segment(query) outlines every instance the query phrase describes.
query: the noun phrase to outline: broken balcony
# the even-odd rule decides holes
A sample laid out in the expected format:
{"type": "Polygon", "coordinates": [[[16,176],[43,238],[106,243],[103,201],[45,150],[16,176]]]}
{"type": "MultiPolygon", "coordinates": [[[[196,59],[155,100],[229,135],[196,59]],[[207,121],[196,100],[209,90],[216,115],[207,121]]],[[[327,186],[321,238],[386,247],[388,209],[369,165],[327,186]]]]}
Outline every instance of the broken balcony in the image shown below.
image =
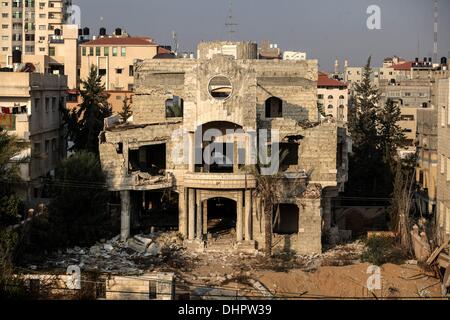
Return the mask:
{"type": "Polygon", "coordinates": [[[133,185],[135,190],[150,190],[168,188],[173,187],[173,178],[171,174],[166,171],[166,143],[159,143],[157,144],[142,146],[134,149],[130,148],[128,152],[128,175],[131,179],[130,184],[133,185]]]}

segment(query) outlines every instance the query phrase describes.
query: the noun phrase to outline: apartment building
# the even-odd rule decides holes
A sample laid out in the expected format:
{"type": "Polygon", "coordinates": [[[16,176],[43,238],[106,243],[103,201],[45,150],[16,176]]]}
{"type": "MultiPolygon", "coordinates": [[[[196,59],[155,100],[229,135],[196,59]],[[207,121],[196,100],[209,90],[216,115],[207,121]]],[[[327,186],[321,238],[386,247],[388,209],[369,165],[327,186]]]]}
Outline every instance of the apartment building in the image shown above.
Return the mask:
{"type": "Polygon", "coordinates": [[[60,160],[66,157],[66,145],[60,112],[60,108],[64,108],[66,102],[67,76],[22,72],[0,72],[0,126],[9,133],[15,135],[23,142],[27,142],[28,146],[21,154],[10,160],[19,164],[23,184],[17,191],[28,204],[33,204],[48,197],[43,186],[43,179],[51,175],[60,160]]]}
{"type": "Polygon", "coordinates": [[[26,55],[49,55],[49,47],[47,44],[50,38],[55,32],[56,29],[61,29],[68,17],[67,9],[71,4],[71,0],[1,0],[0,11],[1,16],[0,37],[0,54],[4,55],[6,59],[5,63],[11,65],[12,55],[14,50],[19,50],[26,55]]]}
{"type": "Polygon", "coordinates": [[[326,73],[319,72],[317,88],[318,88],[318,104],[320,105],[326,116],[330,115],[339,122],[347,123],[348,119],[348,100],[349,98],[348,87],[346,83],[334,79],[330,79],[326,73]]]}
{"type": "Polygon", "coordinates": [[[113,108],[113,111],[120,111],[122,107],[124,98],[133,96],[134,87],[134,63],[141,60],[152,59],[158,55],[170,54],[170,51],[159,46],[150,37],[133,37],[125,33],[120,29],[116,29],[114,35],[106,35],[106,30],[102,29],[99,36],[87,42],[80,44],[80,79],[86,79],[89,73],[90,67],[93,65],[97,67],[107,91],[110,95],[109,101],[113,108]]]}
{"type": "Polygon", "coordinates": [[[439,239],[443,243],[450,238],[450,109],[450,79],[439,79],[438,88],[438,124],[437,128],[438,136],[438,147],[437,145],[438,161],[437,190],[437,212],[436,223],[439,239]]]}

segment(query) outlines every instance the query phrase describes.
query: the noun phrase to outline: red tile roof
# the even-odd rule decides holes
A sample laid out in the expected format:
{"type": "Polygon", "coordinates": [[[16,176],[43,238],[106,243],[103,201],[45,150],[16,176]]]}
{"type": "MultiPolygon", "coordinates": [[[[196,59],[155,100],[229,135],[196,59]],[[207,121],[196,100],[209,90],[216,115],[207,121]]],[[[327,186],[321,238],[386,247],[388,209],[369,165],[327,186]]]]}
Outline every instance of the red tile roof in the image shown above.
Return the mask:
{"type": "Polygon", "coordinates": [[[397,70],[404,71],[411,70],[413,63],[414,62],[411,61],[407,62],[391,66],[395,69],[393,70],[397,70]]]}
{"type": "Polygon", "coordinates": [[[147,37],[102,37],[104,38],[99,38],[95,40],[92,40],[82,44],[82,46],[98,46],[115,45],[120,46],[118,45],[129,46],[154,46],[156,45],[151,38],[147,37]]]}
{"type": "Polygon", "coordinates": [[[319,71],[318,84],[316,84],[320,87],[346,87],[348,86],[347,83],[342,82],[334,79],[330,79],[326,73],[320,72],[319,71]]]}
{"type": "Polygon", "coordinates": [[[157,54],[168,54],[172,53],[171,51],[167,49],[162,47],[158,47],[158,51],[157,54]]]}

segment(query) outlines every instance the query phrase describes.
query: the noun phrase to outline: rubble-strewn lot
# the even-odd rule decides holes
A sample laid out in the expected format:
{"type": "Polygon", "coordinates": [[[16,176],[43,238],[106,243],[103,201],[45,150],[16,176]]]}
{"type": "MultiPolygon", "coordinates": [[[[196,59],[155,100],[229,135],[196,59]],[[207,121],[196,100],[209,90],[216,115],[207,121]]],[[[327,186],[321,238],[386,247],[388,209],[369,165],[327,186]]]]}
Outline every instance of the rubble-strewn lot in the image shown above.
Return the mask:
{"type": "Polygon", "coordinates": [[[363,264],[359,259],[366,246],[360,241],[335,247],[320,255],[306,256],[297,256],[290,254],[281,254],[269,259],[259,252],[251,253],[212,252],[198,253],[184,250],[182,240],[177,233],[152,233],[154,234],[136,236],[125,243],[121,243],[118,237],[98,243],[90,248],[74,248],[49,256],[46,263],[39,267],[44,269],[65,268],[70,265],[79,264],[83,270],[93,270],[116,274],[137,275],[152,271],[175,272],[177,287],[183,287],[188,291],[205,291],[205,287],[224,287],[231,296],[237,294],[249,297],[269,298],[272,294],[277,297],[307,298],[338,297],[394,298],[399,297],[440,297],[440,287],[438,279],[433,278],[431,274],[426,274],[416,265],[386,265],[381,268],[382,289],[371,293],[367,290],[368,264],[363,264]]]}

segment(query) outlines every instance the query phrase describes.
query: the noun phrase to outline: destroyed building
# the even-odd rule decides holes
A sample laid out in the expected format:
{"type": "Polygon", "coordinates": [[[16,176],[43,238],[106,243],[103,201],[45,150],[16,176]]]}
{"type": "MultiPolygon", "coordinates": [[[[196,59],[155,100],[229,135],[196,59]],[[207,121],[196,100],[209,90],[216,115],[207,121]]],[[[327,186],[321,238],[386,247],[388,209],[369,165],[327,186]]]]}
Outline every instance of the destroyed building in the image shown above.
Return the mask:
{"type": "Polygon", "coordinates": [[[197,59],[153,59],[135,63],[135,92],[132,117],[125,122],[114,116],[106,120],[104,130],[100,136],[100,155],[109,190],[120,196],[121,224],[121,239],[126,240],[145,221],[150,220],[153,226],[172,217],[172,221],[165,224],[179,231],[185,237],[185,247],[197,250],[264,250],[269,238],[275,250],[294,251],[298,254],[321,253],[323,239],[335,225],[332,213],[332,199],[342,191],[347,180],[349,141],[346,130],[330,119],[321,123],[317,105],[318,60],[290,61],[258,60],[257,44],[249,42],[205,42],[198,45],[197,59]],[[271,208],[261,184],[272,186],[273,215],[267,214],[266,206],[271,208]],[[275,167],[276,172],[254,171],[254,167],[275,167]],[[272,160],[261,163],[262,153],[269,155],[272,160]],[[275,166],[277,155],[280,163],[275,166]]]}

